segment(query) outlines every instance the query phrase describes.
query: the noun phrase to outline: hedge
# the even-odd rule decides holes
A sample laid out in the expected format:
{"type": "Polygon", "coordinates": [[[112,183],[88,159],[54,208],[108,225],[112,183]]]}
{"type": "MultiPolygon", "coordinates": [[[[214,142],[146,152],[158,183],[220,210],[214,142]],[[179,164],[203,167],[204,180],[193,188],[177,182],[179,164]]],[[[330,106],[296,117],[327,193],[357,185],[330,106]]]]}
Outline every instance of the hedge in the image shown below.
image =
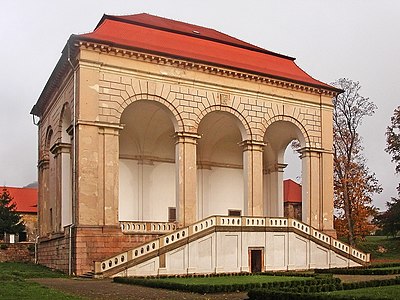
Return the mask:
{"type": "Polygon", "coordinates": [[[162,280],[145,278],[129,277],[115,277],[113,282],[139,285],[156,288],[161,288],[199,293],[220,293],[225,292],[248,291],[257,288],[262,288],[271,290],[274,289],[291,289],[296,288],[302,291],[314,291],[312,292],[334,290],[330,287],[340,284],[340,279],[330,277],[312,280],[296,281],[269,282],[261,283],[249,283],[225,285],[199,285],[167,282],[162,280]],[[306,287],[300,288],[303,286],[308,286],[306,287]]]}
{"type": "MultiPolygon", "coordinates": [[[[326,292],[340,290],[346,290],[373,287],[396,285],[400,284],[400,277],[396,277],[398,278],[383,280],[375,280],[360,282],[347,283],[323,284],[316,286],[311,286],[295,287],[290,289],[273,290],[275,289],[254,289],[249,291],[248,294],[250,300],[267,299],[274,299],[278,300],[289,299],[312,299],[354,299],[354,296],[341,295],[321,294],[322,292],[326,292]]],[[[358,300],[367,299],[371,299],[367,296],[356,297],[358,300]]]]}
{"type": "Polygon", "coordinates": [[[385,267],[365,268],[344,268],[322,269],[317,269],[316,268],[315,273],[324,274],[333,274],[354,275],[387,275],[400,274],[400,267],[399,269],[397,265],[395,270],[395,268],[391,269],[390,266],[389,267],[385,267]]]}
{"type": "MultiPolygon", "coordinates": [[[[311,272],[307,272],[285,271],[265,271],[263,272],[252,273],[246,272],[241,272],[219,273],[198,274],[192,273],[194,274],[186,274],[164,275],[157,275],[139,276],[135,276],[135,278],[148,279],[176,278],[182,278],[205,277],[215,277],[238,276],[251,276],[255,275],[278,276],[302,277],[310,277],[321,276],[321,274],[317,275],[311,272]]],[[[323,276],[327,276],[330,274],[323,274],[323,276]]]]}

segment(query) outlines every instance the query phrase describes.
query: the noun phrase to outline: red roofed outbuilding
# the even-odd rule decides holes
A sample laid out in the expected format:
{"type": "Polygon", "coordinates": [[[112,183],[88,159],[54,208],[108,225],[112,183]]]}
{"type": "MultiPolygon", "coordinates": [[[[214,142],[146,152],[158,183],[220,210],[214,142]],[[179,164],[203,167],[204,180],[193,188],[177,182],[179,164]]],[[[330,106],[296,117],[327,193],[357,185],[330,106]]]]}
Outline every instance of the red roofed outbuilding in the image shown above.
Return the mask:
{"type": "Polygon", "coordinates": [[[36,236],[37,224],[37,212],[38,192],[37,188],[29,188],[9,187],[5,187],[8,191],[13,200],[16,205],[16,210],[21,216],[26,228],[25,232],[19,234],[19,241],[34,241],[36,236]]]}
{"type": "Polygon", "coordinates": [[[295,218],[301,221],[302,219],[302,186],[298,183],[290,179],[286,179],[284,182],[284,211],[285,217],[295,218]]]}

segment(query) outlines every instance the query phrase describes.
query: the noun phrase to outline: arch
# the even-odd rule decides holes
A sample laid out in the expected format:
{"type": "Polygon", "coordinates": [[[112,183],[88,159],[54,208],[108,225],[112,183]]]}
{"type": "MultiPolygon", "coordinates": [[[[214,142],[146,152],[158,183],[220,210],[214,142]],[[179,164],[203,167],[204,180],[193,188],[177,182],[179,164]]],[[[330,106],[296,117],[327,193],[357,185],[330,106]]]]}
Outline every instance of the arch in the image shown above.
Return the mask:
{"type": "Polygon", "coordinates": [[[269,119],[264,119],[262,123],[264,127],[265,128],[263,133],[264,139],[268,129],[271,125],[279,121],[284,121],[289,122],[293,124],[298,128],[302,135],[299,140],[302,144],[302,147],[308,147],[310,144],[310,138],[308,133],[303,124],[293,117],[292,116],[284,115],[277,115],[269,119]]]}
{"type": "Polygon", "coordinates": [[[284,115],[277,115],[264,122],[265,125],[264,140],[266,144],[263,155],[264,181],[264,190],[266,191],[264,194],[265,211],[266,215],[276,217],[284,217],[283,173],[286,166],[284,157],[286,149],[288,148],[291,141],[296,140],[300,141],[300,148],[304,148],[310,146],[310,138],[304,126],[296,119],[290,116],[284,115]]]}
{"type": "Polygon", "coordinates": [[[243,142],[245,140],[252,140],[252,133],[251,128],[245,117],[239,112],[231,107],[225,106],[216,105],[212,105],[201,111],[201,113],[200,113],[195,121],[196,126],[195,130],[198,131],[198,128],[200,123],[205,116],[212,112],[219,111],[229,113],[236,117],[235,120],[237,120],[238,127],[241,133],[242,138],[243,142]]]}
{"type": "Polygon", "coordinates": [[[237,117],[233,114],[223,110],[214,110],[205,114],[197,128],[197,134],[202,137],[197,141],[197,147],[196,151],[197,159],[197,210],[198,214],[197,218],[201,219],[210,215],[228,214],[229,210],[232,210],[244,212],[246,207],[244,193],[245,193],[243,148],[242,143],[246,136],[242,136],[245,129],[243,125],[237,117]]]}
{"type": "Polygon", "coordinates": [[[118,216],[119,220],[144,221],[168,221],[168,215],[169,207],[176,207],[176,183],[175,178],[176,145],[175,130],[177,123],[170,109],[160,102],[140,99],[131,103],[125,108],[119,121],[125,124],[119,135],[119,189],[118,216]]]}
{"type": "Polygon", "coordinates": [[[172,103],[165,99],[157,95],[152,94],[140,93],[142,94],[137,94],[125,100],[121,105],[122,111],[117,113],[117,118],[118,122],[120,122],[122,114],[129,105],[135,102],[144,100],[156,102],[160,104],[161,106],[172,114],[171,119],[174,126],[175,132],[181,131],[185,131],[185,127],[183,119],[177,109],[172,103]]]}
{"type": "Polygon", "coordinates": [[[70,138],[68,133],[67,132],[68,128],[71,126],[72,119],[72,115],[70,107],[69,109],[69,104],[67,101],[63,106],[61,110],[59,121],[59,127],[61,134],[60,138],[62,143],[70,143],[70,138]]]}
{"type": "Polygon", "coordinates": [[[50,151],[51,145],[51,140],[53,136],[53,130],[51,126],[48,126],[46,132],[45,138],[44,151],[50,151]]]}

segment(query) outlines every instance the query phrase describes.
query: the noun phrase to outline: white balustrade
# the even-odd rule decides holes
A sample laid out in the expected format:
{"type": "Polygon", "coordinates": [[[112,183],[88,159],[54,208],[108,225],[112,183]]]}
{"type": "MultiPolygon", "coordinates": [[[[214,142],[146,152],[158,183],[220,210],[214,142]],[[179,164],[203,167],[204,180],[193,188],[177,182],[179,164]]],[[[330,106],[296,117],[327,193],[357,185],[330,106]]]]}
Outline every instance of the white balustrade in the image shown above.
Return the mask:
{"type": "Polygon", "coordinates": [[[272,227],[288,227],[288,219],[284,218],[267,218],[267,226],[272,227]]]}
{"type": "Polygon", "coordinates": [[[119,254],[101,262],[100,267],[101,265],[101,270],[102,272],[106,271],[115,267],[123,264],[126,263],[128,256],[128,252],[124,252],[124,253],[119,254]]]}
{"type": "Polygon", "coordinates": [[[154,251],[158,250],[160,247],[159,239],[155,239],[157,240],[152,241],[140,246],[135,248],[132,250],[130,250],[132,259],[138,258],[151,252],[154,251]]]}
{"type": "Polygon", "coordinates": [[[351,251],[351,255],[365,262],[368,262],[369,260],[369,259],[368,255],[351,247],[350,246],[351,251]]]}
{"type": "Polygon", "coordinates": [[[317,239],[329,245],[330,245],[330,242],[331,238],[327,235],[320,232],[312,228],[312,236],[317,239]]]}
{"type": "Polygon", "coordinates": [[[291,226],[309,235],[310,235],[311,231],[310,233],[310,227],[307,225],[306,225],[303,223],[293,219],[291,219],[291,226]]]}
{"type": "Polygon", "coordinates": [[[243,217],[243,226],[248,226],[265,227],[266,225],[266,219],[261,217],[243,217]]]}
{"type": "Polygon", "coordinates": [[[198,222],[191,225],[190,224],[191,232],[194,234],[196,234],[216,225],[216,217],[210,217],[198,222]]]}
{"type": "Polygon", "coordinates": [[[126,263],[128,260],[128,253],[131,259],[135,259],[150,253],[156,251],[162,247],[172,245],[177,242],[192,235],[197,234],[215,226],[234,226],[238,227],[242,226],[247,227],[292,227],[318,240],[339,250],[349,254],[353,257],[368,263],[370,259],[369,255],[351,247],[295,219],[281,218],[248,217],[228,216],[212,216],[186,227],[177,229],[176,224],[167,222],[131,222],[126,221],[120,222],[121,230],[125,233],[163,233],[172,232],[152,241],[126,252],[122,253],[100,262],[100,272],[106,271],[126,263]]]}
{"type": "Polygon", "coordinates": [[[188,227],[186,227],[181,229],[180,229],[172,233],[162,237],[163,242],[163,246],[165,246],[173,244],[189,236],[189,232],[188,227]]]}
{"type": "Polygon", "coordinates": [[[120,224],[121,229],[123,233],[165,233],[173,231],[177,228],[175,223],[165,222],[143,222],[125,221],[121,221],[120,224]]]}
{"type": "Polygon", "coordinates": [[[242,226],[242,217],[236,216],[217,216],[217,225],[222,226],[242,226]]]}
{"type": "Polygon", "coordinates": [[[332,238],[332,245],[333,247],[342,251],[346,253],[350,254],[349,248],[350,248],[349,246],[337,240],[332,238]]]}

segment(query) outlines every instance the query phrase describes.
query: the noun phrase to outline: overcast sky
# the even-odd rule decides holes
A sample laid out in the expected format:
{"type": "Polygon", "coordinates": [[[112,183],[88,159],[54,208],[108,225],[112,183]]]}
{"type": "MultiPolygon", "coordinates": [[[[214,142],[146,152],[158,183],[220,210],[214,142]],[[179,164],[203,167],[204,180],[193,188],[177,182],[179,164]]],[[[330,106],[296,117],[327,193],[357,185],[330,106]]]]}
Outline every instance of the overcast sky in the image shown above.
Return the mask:
{"type": "Polygon", "coordinates": [[[72,0],[68,1],[38,0],[32,1],[11,0],[2,2],[0,13],[0,68],[1,100],[0,119],[0,185],[23,186],[35,181],[37,177],[37,129],[32,122],[32,117],[29,113],[39,96],[53,69],[70,34],[78,34],[92,31],[103,14],[132,14],[144,12],[212,28],[267,49],[295,57],[297,64],[314,77],[328,83],[342,77],[361,82],[363,96],[369,97],[379,108],[374,116],[365,119],[360,132],[364,139],[365,153],[370,169],[375,172],[384,189],[383,193],[374,199],[374,204],[383,209],[387,200],[396,195],[396,187],[400,178],[394,175],[394,166],[390,161],[390,157],[385,151],[385,131],[393,111],[400,103],[400,1],[380,0],[342,0],[328,1],[314,0],[214,1],[128,1],[72,0]]]}

